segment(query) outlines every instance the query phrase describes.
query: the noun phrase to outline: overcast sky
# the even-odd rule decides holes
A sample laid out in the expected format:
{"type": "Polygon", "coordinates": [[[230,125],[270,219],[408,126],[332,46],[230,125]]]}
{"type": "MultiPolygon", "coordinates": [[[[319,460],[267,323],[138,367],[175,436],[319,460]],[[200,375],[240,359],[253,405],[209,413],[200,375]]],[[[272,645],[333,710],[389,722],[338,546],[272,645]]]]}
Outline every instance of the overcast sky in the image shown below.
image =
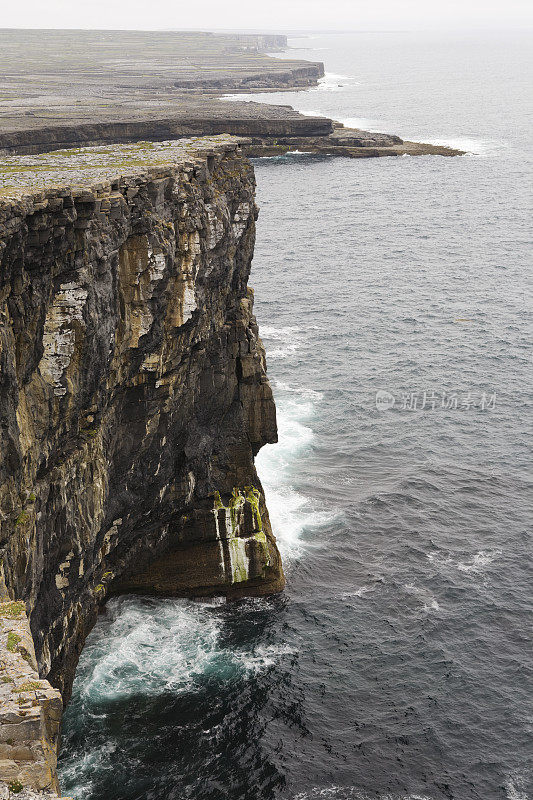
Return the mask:
{"type": "Polygon", "coordinates": [[[209,30],[213,29],[310,30],[378,30],[440,28],[512,28],[533,27],[533,0],[265,0],[149,0],[11,0],[0,0],[0,27],[65,28],[175,29],[190,28],[209,30]]]}

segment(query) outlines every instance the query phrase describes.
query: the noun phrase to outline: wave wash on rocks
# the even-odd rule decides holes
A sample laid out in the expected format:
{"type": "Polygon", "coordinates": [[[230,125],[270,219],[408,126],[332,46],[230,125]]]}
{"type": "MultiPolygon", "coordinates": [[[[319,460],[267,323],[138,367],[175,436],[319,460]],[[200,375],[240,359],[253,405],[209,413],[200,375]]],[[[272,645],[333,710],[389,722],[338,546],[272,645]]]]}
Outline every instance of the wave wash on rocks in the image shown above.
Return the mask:
{"type": "MultiPolygon", "coordinates": [[[[80,650],[108,595],[131,591],[166,595],[265,594],[283,589],[283,572],[253,458],[263,444],[277,440],[275,408],[266,373],[264,352],[252,311],[253,295],[247,284],[255,239],[255,183],[252,165],[241,154],[239,140],[222,136],[202,140],[104,147],[7,160],[0,170],[0,501],[1,552],[0,592],[6,603],[21,601],[19,628],[29,616],[34,649],[11,653],[5,634],[0,639],[0,667],[10,706],[10,721],[0,719],[0,776],[17,788],[55,789],[55,729],[42,709],[53,701],[55,726],[62,701],[69,697],[80,650]],[[34,736],[47,741],[47,778],[32,779],[31,759],[44,757],[34,741],[15,748],[8,731],[26,719],[35,717],[34,736]],[[18,676],[18,663],[27,664],[28,675],[18,676]]],[[[12,645],[17,635],[4,621],[2,629],[12,645]]]]}

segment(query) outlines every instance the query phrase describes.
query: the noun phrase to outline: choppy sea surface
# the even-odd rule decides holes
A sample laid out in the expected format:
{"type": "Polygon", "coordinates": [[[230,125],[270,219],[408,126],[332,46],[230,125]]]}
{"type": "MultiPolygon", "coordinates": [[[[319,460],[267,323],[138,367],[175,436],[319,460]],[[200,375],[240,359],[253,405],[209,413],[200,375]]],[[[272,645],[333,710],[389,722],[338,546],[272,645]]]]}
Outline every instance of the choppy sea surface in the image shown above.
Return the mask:
{"type": "Polygon", "coordinates": [[[278,408],[280,444],[263,448],[257,460],[287,574],[287,590],[279,597],[230,604],[125,597],[111,601],[83,650],[71,704],[65,714],[60,770],[63,792],[80,800],[349,800],[531,800],[533,796],[531,613],[532,434],[531,353],[532,328],[530,242],[531,119],[526,112],[533,77],[526,34],[441,36],[403,34],[318,35],[291,41],[297,56],[325,61],[327,77],[316,90],[259,97],[413,139],[459,145],[470,152],[463,158],[420,157],[353,160],[299,154],[256,161],[260,215],[251,283],[278,408]]]}

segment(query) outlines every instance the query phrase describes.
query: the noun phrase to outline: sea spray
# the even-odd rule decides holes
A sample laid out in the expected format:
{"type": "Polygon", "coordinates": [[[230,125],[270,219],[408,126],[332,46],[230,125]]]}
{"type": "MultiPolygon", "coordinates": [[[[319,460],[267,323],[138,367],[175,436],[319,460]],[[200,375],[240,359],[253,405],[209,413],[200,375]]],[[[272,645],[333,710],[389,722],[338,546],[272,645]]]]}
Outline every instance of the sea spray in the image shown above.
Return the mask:
{"type": "MultiPolygon", "coordinates": [[[[290,570],[292,562],[300,556],[305,548],[312,544],[310,540],[304,541],[304,533],[328,523],[336,516],[334,511],[322,508],[311,498],[298,491],[294,486],[299,464],[312,446],[314,435],[311,424],[322,396],[318,391],[293,387],[281,381],[274,381],[273,386],[278,412],[278,444],[266,445],[256,457],[256,465],[263,484],[273,530],[283,559],[286,570],[290,570]]],[[[282,337],[276,358],[286,358],[286,351],[282,337]]]]}
{"type": "MultiPolygon", "coordinates": [[[[247,627],[252,633],[257,626],[256,618],[268,614],[268,600],[250,598],[238,604],[226,604],[222,597],[202,601],[124,596],[109,600],[106,612],[89,636],[81,656],[72,699],[64,718],[65,737],[60,767],[61,788],[76,800],[98,796],[100,786],[111,779],[117,768],[117,758],[121,759],[121,767],[130,773],[129,764],[139,770],[138,776],[128,774],[135,791],[143,789],[144,771],[136,755],[143,746],[143,734],[154,738],[158,735],[179,737],[183,722],[178,715],[174,718],[170,709],[205,703],[216,710],[216,698],[246,690],[246,683],[285,660],[294,658],[295,648],[283,643],[273,643],[261,636],[247,636],[239,643],[232,640],[230,630],[245,618],[247,627]]],[[[216,731],[204,730],[203,734],[210,742],[216,731]]]]}

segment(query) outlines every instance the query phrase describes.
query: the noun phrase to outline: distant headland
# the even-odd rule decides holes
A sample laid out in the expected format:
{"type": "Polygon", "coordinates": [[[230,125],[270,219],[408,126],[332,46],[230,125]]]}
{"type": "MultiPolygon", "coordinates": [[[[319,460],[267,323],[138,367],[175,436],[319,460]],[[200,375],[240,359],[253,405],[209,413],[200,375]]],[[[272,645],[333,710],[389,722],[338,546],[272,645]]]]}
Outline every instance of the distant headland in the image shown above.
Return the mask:
{"type": "Polygon", "coordinates": [[[87,31],[66,30],[0,30],[0,152],[7,154],[32,154],[65,148],[147,140],[158,141],[225,133],[253,139],[243,150],[250,156],[281,154],[293,150],[359,157],[410,155],[460,155],[461,151],[442,146],[404,141],[396,136],[352,129],[325,117],[304,116],[287,105],[268,105],[255,102],[219,101],[221,94],[304,89],[317,85],[324,74],[323,63],[270,57],[265,53],[283,51],[287,46],[286,35],[215,34],[202,32],[87,31]]]}

